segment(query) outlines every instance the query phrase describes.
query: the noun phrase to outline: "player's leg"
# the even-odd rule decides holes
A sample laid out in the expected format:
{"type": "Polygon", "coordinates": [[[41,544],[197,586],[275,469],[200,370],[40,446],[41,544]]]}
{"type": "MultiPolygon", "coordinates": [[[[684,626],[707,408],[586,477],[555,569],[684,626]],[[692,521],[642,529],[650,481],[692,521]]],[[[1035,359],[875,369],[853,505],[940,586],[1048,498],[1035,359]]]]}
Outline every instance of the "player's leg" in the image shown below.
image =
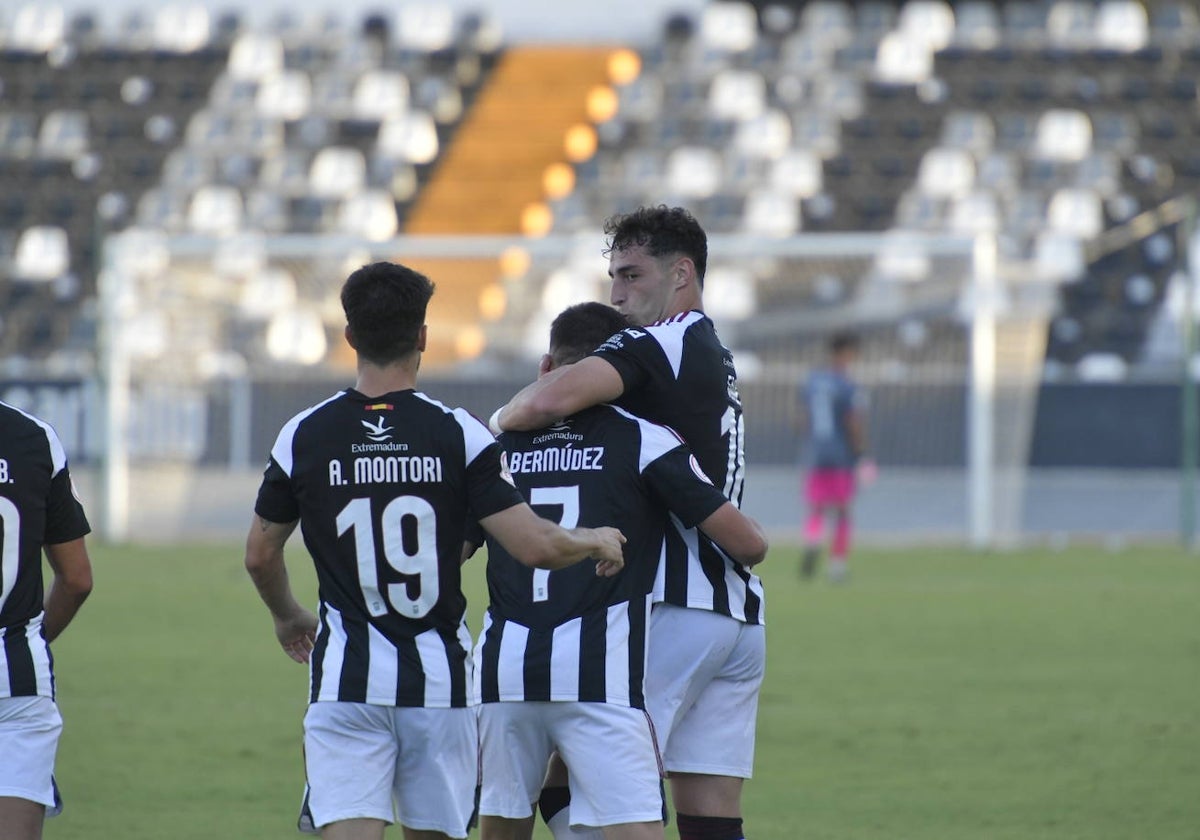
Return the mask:
{"type": "Polygon", "coordinates": [[[398,816],[407,838],[466,838],[475,807],[475,793],[479,779],[479,728],[476,709],[472,708],[391,708],[390,713],[399,750],[395,765],[393,794],[398,816]]]}
{"type": "Polygon", "coordinates": [[[806,578],[811,578],[816,572],[824,539],[824,529],[826,498],[828,492],[827,477],[824,470],[814,469],[806,474],[804,493],[807,512],[803,533],[803,546],[801,564],[801,575],[806,578]]]}
{"type": "Polygon", "coordinates": [[[40,840],[47,809],[55,805],[53,770],[62,721],[56,705],[49,697],[0,697],[0,816],[0,840],[40,840]]]}
{"type": "Polygon", "coordinates": [[[556,840],[602,840],[603,834],[600,830],[579,826],[572,827],[570,823],[570,790],[568,784],[568,769],[556,750],[549,762],[543,786],[538,802],[538,809],[544,822],[556,840]]]}
{"type": "Polygon", "coordinates": [[[499,702],[482,704],[479,709],[480,764],[482,773],[480,796],[481,840],[527,840],[532,836],[535,808],[553,746],[545,719],[546,709],[554,704],[538,702],[499,702]]]}
{"type": "Polygon", "coordinates": [[[763,626],[746,625],[729,618],[698,610],[684,610],[675,632],[687,631],[690,638],[707,638],[712,654],[706,658],[691,689],[694,699],[674,723],[664,754],[680,833],[682,840],[735,840],[742,836],[740,800],[744,782],[752,773],[758,696],[765,667],[765,635],[763,626]],[[719,657],[720,663],[714,675],[708,666],[719,657]]]}
{"type": "Polygon", "coordinates": [[[320,833],[322,840],[382,840],[387,823],[383,820],[369,819],[348,819],[332,823],[321,828],[320,833]]]}
{"type": "Polygon", "coordinates": [[[480,834],[481,840],[528,840],[532,835],[535,819],[532,815],[522,819],[511,819],[493,816],[480,816],[480,834]]]}
{"type": "Polygon", "coordinates": [[[854,491],[854,475],[852,470],[840,470],[832,477],[831,494],[833,498],[834,530],[830,553],[829,578],[835,582],[845,582],[848,578],[848,557],[851,540],[852,521],[850,512],[854,491]]]}
{"type": "Polygon", "coordinates": [[[314,825],[327,840],[376,840],[383,837],[385,826],[394,820],[392,792],[398,748],[387,707],[345,702],[317,702],[310,705],[304,719],[305,768],[308,785],[307,805],[314,825]]]}
{"type": "Polygon", "coordinates": [[[40,840],[45,816],[45,806],[19,797],[0,796],[0,840],[40,840]]]}
{"type": "Polygon", "coordinates": [[[647,821],[649,822],[629,823],[604,827],[602,835],[605,840],[663,840],[665,835],[662,821],[647,821]]]}
{"type": "Polygon", "coordinates": [[[561,702],[550,704],[551,733],[568,770],[571,795],[570,820],[575,826],[599,830],[606,840],[659,840],[663,839],[661,777],[661,765],[649,717],[644,711],[610,703],[561,702]]]}

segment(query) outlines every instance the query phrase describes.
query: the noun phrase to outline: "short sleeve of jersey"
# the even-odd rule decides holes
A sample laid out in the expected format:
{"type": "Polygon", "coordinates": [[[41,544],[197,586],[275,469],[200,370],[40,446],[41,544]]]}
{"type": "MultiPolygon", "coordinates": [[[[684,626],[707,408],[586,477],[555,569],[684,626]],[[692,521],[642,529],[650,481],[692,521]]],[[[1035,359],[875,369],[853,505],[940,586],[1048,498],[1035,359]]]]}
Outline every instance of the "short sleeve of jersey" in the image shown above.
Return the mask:
{"type": "Polygon", "coordinates": [[[47,502],[47,511],[45,531],[43,542],[50,545],[68,542],[81,538],[90,532],[90,526],[82,506],[75,494],[71,477],[68,470],[65,466],[51,480],[49,496],[47,502]]]}
{"type": "Polygon", "coordinates": [[[612,365],[621,377],[626,392],[633,391],[645,384],[649,379],[649,372],[652,359],[662,352],[653,337],[644,330],[632,328],[615,334],[598,347],[591,355],[603,359],[612,365]]]}
{"type": "Polygon", "coordinates": [[[506,476],[507,472],[502,464],[503,448],[497,443],[493,443],[483,448],[467,467],[467,484],[469,508],[472,516],[478,520],[525,502],[521,494],[506,476]]]}
{"type": "Polygon", "coordinates": [[[300,517],[299,505],[292,490],[290,479],[273,456],[269,461],[260,486],[255,506],[255,513],[263,519],[275,523],[292,523],[300,517]]]}
{"type": "Polygon", "coordinates": [[[643,475],[654,492],[679,519],[685,527],[692,528],[707,518],[729,500],[712,485],[687,447],[679,446],[658,457],[645,467],[643,475]]]}

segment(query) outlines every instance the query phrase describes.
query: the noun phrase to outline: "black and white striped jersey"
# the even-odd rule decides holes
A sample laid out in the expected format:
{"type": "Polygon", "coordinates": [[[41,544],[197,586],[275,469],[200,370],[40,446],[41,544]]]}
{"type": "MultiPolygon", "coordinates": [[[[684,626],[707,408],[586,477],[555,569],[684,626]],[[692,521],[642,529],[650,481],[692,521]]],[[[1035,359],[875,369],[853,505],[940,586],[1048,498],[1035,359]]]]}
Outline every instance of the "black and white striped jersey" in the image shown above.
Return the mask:
{"type": "Polygon", "coordinates": [[[494,514],[525,501],[502,473],[501,449],[485,426],[461,408],[449,408],[417,391],[407,390],[370,398],[348,389],[298,414],[283,427],[273,447],[254,510],[267,521],[286,523],[299,519],[304,542],[315,564],[319,586],[319,630],[310,665],[310,701],[343,701],[395,706],[458,707],[470,705],[470,638],[464,619],[466,602],[461,588],[460,565],[465,522],[494,514]]]}
{"type": "MultiPolygon", "coordinates": [[[[593,353],[613,365],[623,379],[625,392],[616,403],[636,415],[675,428],[692,449],[704,471],[729,500],[740,506],[744,479],[744,421],[732,355],[721,343],[711,320],[699,311],[689,311],[649,326],[628,328],[607,340],[593,353]]],[[[677,527],[669,534],[655,589],[655,599],[679,606],[709,610],[755,625],[764,621],[764,596],[761,580],[742,565],[734,562],[706,537],[692,529],[677,527]]]]}
{"type": "Polygon", "coordinates": [[[44,546],[73,541],[91,531],[82,506],[74,494],[65,451],[57,435],[48,424],[5,403],[0,403],[0,697],[31,696],[55,697],[52,660],[43,631],[43,599],[42,551],[44,546]]]}
{"type": "Polygon", "coordinates": [[[606,702],[644,708],[643,683],[650,598],[670,509],[687,526],[695,526],[727,502],[724,496],[712,486],[676,433],[611,406],[596,406],[545,430],[502,434],[512,478],[536,511],[566,527],[617,526],[626,537],[624,570],[610,578],[596,577],[594,561],[551,572],[522,566],[490,538],[487,572],[490,603],[476,656],[477,690],[482,701],[565,701],[606,702]]]}

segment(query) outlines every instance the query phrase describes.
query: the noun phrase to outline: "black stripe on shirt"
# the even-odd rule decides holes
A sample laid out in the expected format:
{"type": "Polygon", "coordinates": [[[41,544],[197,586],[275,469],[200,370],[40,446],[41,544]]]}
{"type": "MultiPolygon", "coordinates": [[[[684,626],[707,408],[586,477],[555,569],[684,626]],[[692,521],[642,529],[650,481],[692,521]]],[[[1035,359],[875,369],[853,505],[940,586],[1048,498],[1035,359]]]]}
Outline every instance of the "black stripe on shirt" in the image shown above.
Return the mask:
{"type": "Polygon", "coordinates": [[[607,698],[606,684],[607,644],[607,612],[603,610],[596,610],[581,616],[580,643],[578,657],[579,676],[578,691],[579,700],[585,702],[604,702],[607,698]]]}
{"type": "Polygon", "coordinates": [[[36,673],[32,654],[26,636],[28,629],[28,622],[21,622],[5,628],[3,643],[8,666],[8,672],[10,687],[9,696],[35,696],[38,692],[36,673]]]}

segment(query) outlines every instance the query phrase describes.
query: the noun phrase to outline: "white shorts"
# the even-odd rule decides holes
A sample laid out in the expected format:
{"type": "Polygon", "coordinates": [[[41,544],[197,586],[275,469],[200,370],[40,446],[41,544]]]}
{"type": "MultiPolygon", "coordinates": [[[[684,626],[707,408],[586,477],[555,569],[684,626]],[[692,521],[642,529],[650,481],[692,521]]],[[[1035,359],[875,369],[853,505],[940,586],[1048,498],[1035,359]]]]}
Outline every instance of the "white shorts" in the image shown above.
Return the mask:
{"type": "Polygon", "coordinates": [[[317,828],[342,820],[373,818],[415,829],[442,832],[453,838],[465,838],[473,812],[478,775],[478,732],[475,708],[405,708],[343,702],[318,702],[310,705],[304,719],[308,809],[317,828]]]}
{"type": "Polygon", "coordinates": [[[644,711],[614,704],[586,702],[512,702],[484,703],[479,710],[482,772],[481,815],[519,819],[531,816],[543,783],[548,760],[556,748],[568,767],[571,802],[571,824],[596,827],[662,820],[661,769],[648,717],[644,711]]]}
{"type": "Polygon", "coordinates": [[[57,747],[62,727],[62,719],[56,704],[51,698],[42,696],[0,698],[0,796],[23,799],[47,806],[47,816],[53,816],[61,808],[57,799],[53,775],[57,747]]]}
{"type": "Polygon", "coordinates": [[[660,602],[654,606],[651,618],[645,686],[646,700],[667,771],[747,778],[752,776],[758,697],[765,670],[765,628],[705,610],[684,608],[660,602]]]}

